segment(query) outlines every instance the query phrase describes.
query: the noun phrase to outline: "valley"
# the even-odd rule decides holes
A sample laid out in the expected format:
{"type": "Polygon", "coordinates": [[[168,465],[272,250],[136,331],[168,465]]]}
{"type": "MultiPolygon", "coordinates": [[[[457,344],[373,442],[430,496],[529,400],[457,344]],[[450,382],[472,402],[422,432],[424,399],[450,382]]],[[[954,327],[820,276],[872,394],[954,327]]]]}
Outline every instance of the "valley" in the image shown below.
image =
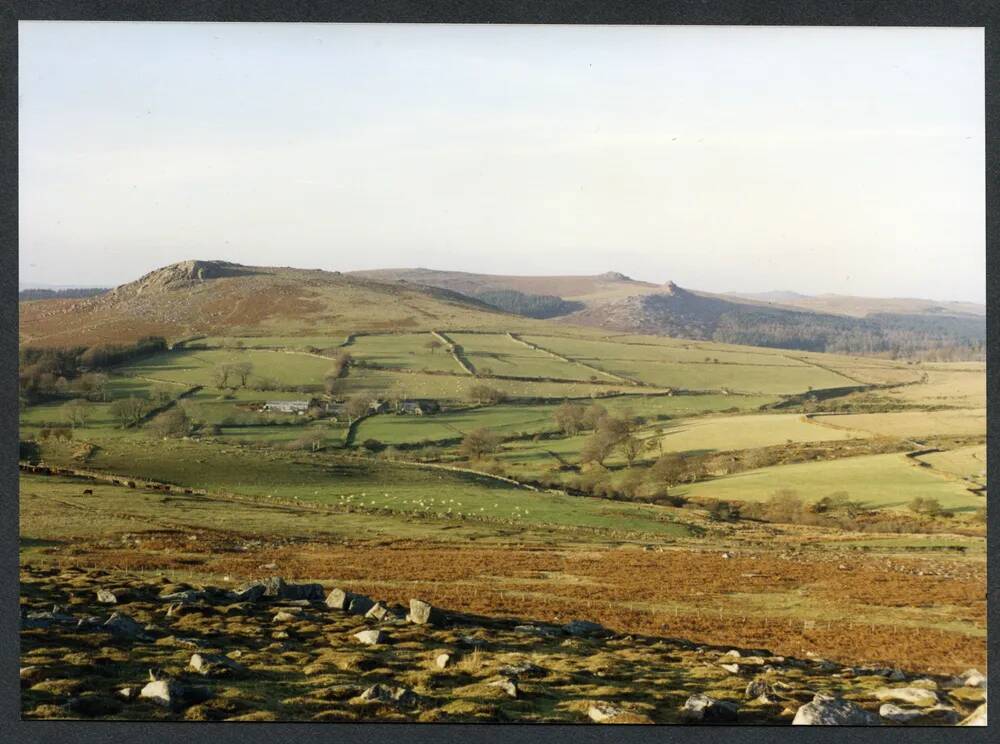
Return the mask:
{"type": "MultiPolygon", "coordinates": [[[[581,314],[546,320],[507,313],[468,295],[468,279],[429,289],[424,275],[363,275],[186,261],[101,295],[21,303],[21,571],[40,598],[82,607],[100,582],[140,586],[135,608],[163,638],[194,632],[215,645],[240,644],[241,631],[205,621],[174,630],[147,598],[161,577],[194,591],[280,576],[404,604],[416,596],[446,610],[501,622],[558,625],[583,618],[606,626],[614,647],[590,649],[618,665],[633,637],[649,644],[678,642],[676,688],[645,696],[638,680],[581,668],[588,641],[532,647],[497,629],[462,674],[427,674],[425,667],[442,648],[465,660],[473,654],[453,632],[407,637],[395,654],[377,648],[363,665],[303,646],[303,639],[343,635],[347,621],[329,619],[248,641],[275,684],[260,701],[238,684],[228,690],[240,703],[207,715],[226,718],[263,710],[279,720],[366,719],[584,721],[592,701],[608,699],[649,722],[675,722],[693,692],[739,698],[761,669],[718,672],[718,650],[755,649],[802,662],[789,696],[742,704],[740,722],[788,722],[816,690],[835,684],[862,707],[877,712],[872,680],[842,685],[821,670],[854,668],[841,680],[862,679],[864,666],[945,681],[973,666],[985,672],[986,364],[852,355],[649,334],[649,328],[596,328],[581,314]],[[329,685],[406,684],[435,705],[412,711],[315,698],[299,668],[323,664],[329,685]],[[516,656],[549,671],[521,698],[485,698],[478,686],[516,656]],[[59,594],[45,582],[66,574],[82,587],[59,594]]],[[[628,278],[560,278],[559,297],[598,312],[628,278]]],[[[51,718],[70,695],[43,681],[27,688],[25,715],[51,718]]],[[[484,288],[548,294],[553,286],[524,280],[484,288]]],[[[50,638],[30,631],[29,658],[56,654],[50,638]]],[[[954,723],[975,707],[955,697],[945,718],[954,723]]],[[[359,618],[352,622],[400,635],[402,626],[359,618]]]]}

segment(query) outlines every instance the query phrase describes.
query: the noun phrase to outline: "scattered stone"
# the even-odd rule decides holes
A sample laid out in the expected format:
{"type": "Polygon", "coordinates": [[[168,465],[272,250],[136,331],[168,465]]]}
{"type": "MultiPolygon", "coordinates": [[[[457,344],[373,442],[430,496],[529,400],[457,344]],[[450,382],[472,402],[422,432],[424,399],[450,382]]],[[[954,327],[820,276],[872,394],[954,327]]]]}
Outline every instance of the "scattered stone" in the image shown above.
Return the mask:
{"type": "Polygon", "coordinates": [[[713,723],[728,723],[735,722],[738,717],[738,705],[730,701],[718,700],[701,693],[688,697],[681,711],[681,718],[688,722],[713,723]]]}
{"type": "Polygon", "coordinates": [[[411,622],[417,624],[434,624],[440,620],[440,613],[430,604],[421,600],[411,598],[409,613],[407,619],[411,622]]]}
{"type": "Polygon", "coordinates": [[[416,706],[419,702],[419,697],[410,689],[403,687],[396,687],[380,684],[375,684],[362,692],[358,699],[363,702],[376,702],[393,705],[397,707],[409,708],[416,706]]]}
{"type": "Polygon", "coordinates": [[[381,630],[373,629],[371,630],[366,630],[353,634],[353,637],[361,643],[365,645],[376,645],[384,643],[387,641],[387,637],[381,630]]]}
{"type": "Polygon", "coordinates": [[[574,620],[562,626],[562,629],[566,634],[577,637],[602,637],[610,635],[610,631],[598,623],[584,620],[574,620]]]}
{"type": "Polygon", "coordinates": [[[905,673],[898,668],[893,668],[887,676],[890,681],[898,682],[905,681],[906,677],[905,673]]]}
{"type": "Polygon", "coordinates": [[[278,576],[273,576],[263,580],[253,581],[242,584],[233,589],[238,601],[257,601],[264,597],[276,598],[282,596],[282,592],[285,587],[285,583],[282,577],[278,576]]]}
{"type": "Polygon", "coordinates": [[[831,695],[821,693],[817,693],[812,701],[798,708],[791,725],[846,725],[857,726],[878,724],[878,717],[874,714],[853,703],[831,695]]]}
{"type": "Polygon", "coordinates": [[[495,687],[501,690],[511,698],[518,698],[520,691],[517,684],[517,681],[508,677],[501,677],[498,679],[488,683],[488,687],[495,687]]]}
{"type": "Polygon", "coordinates": [[[116,694],[120,697],[126,700],[134,700],[138,698],[142,689],[137,686],[126,686],[117,690],[116,694]]]}
{"type": "Polygon", "coordinates": [[[297,615],[286,610],[283,610],[276,613],[272,618],[272,622],[278,623],[281,622],[291,622],[299,619],[297,615]]]}
{"type": "Polygon", "coordinates": [[[939,700],[937,695],[934,691],[916,687],[905,687],[901,688],[882,688],[875,691],[874,695],[880,701],[893,701],[905,703],[919,707],[926,708],[939,704],[939,700]]]}
{"type": "Polygon", "coordinates": [[[435,664],[438,668],[443,669],[447,668],[452,662],[452,658],[451,654],[447,653],[440,653],[435,659],[435,664]]]}
{"type": "Polygon", "coordinates": [[[538,666],[528,661],[520,661],[499,667],[498,672],[503,675],[513,678],[524,677],[535,677],[545,675],[545,670],[538,666]]]}
{"type": "Polygon", "coordinates": [[[247,667],[223,655],[194,653],[191,658],[189,664],[192,670],[206,676],[225,676],[245,672],[247,667]]]}
{"type": "Polygon", "coordinates": [[[987,726],[987,707],[986,703],[983,703],[970,715],[959,723],[960,726],[987,726]]]}
{"type": "Polygon", "coordinates": [[[901,708],[891,703],[884,703],[879,709],[879,713],[880,717],[899,724],[907,723],[921,716],[923,711],[916,709],[907,709],[901,708]]]}
{"type": "Polygon", "coordinates": [[[193,590],[183,590],[185,591],[173,592],[160,595],[160,599],[175,603],[192,603],[197,601],[201,601],[207,598],[206,592],[193,590]]]}
{"type": "Polygon", "coordinates": [[[245,602],[257,602],[265,595],[266,587],[262,584],[258,583],[246,584],[233,590],[233,595],[236,601],[245,602]]]}
{"type": "Polygon", "coordinates": [[[30,686],[42,680],[45,675],[45,670],[42,666],[34,666],[20,667],[20,681],[22,686],[30,686]]]}
{"type": "Polygon", "coordinates": [[[530,624],[524,624],[513,627],[515,631],[541,637],[555,637],[561,634],[560,629],[549,626],[542,626],[530,624]]]}
{"type": "Polygon", "coordinates": [[[368,597],[363,595],[352,595],[347,606],[347,613],[354,615],[359,615],[364,616],[376,603],[368,597]]]}
{"type": "Polygon", "coordinates": [[[162,707],[173,708],[179,707],[183,691],[183,687],[176,681],[163,679],[165,680],[155,680],[148,683],[143,687],[139,694],[141,698],[148,699],[162,707]]]}
{"type": "Polygon", "coordinates": [[[117,636],[130,639],[144,638],[148,638],[143,630],[141,625],[127,615],[118,612],[114,612],[103,625],[104,629],[117,636]]]}
{"type": "Polygon", "coordinates": [[[986,689],[978,687],[965,687],[963,686],[949,691],[948,695],[953,699],[965,704],[976,704],[985,702],[986,698],[986,689]]]}
{"type": "Polygon", "coordinates": [[[483,650],[487,648],[489,643],[484,639],[475,637],[475,636],[466,635],[459,638],[459,644],[465,647],[475,650],[483,650]]]}
{"type": "Polygon", "coordinates": [[[326,596],[325,603],[329,608],[343,611],[347,609],[350,600],[353,596],[351,593],[339,588],[335,588],[326,596]]]}
{"type": "Polygon", "coordinates": [[[379,621],[386,619],[391,614],[389,609],[383,602],[377,602],[365,613],[365,617],[379,621]]]}
{"type": "Polygon", "coordinates": [[[739,673],[740,669],[739,664],[724,664],[726,663],[718,665],[723,669],[731,674],[735,674],[739,673]]]}
{"type": "Polygon", "coordinates": [[[777,699],[774,686],[766,678],[758,676],[749,682],[745,690],[745,697],[749,700],[755,700],[762,703],[776,703],[777,699]]]}
{"type": "Polygon", "coordinates": [[[601,701],[597,701],[590,704],[588,711],[588,717],[595,722],[600,723],[608,723],[623,715],[625,711],[609,703],[601,701]]]}
{"type": "Polygon", "coordinates": [[[977,669],[967,669],[960,677],[963,681],[964,686],[969,687],[974,687],[985,688],[987,679],[985,675],[981,674],[977,669]]]}
{"type": "Polygon", "coordinates": [[[102,588],[97,590],[96,597],[98,602],[104,604],[117,604],[118,598],[115,593],[107,589],[102,588]]]}

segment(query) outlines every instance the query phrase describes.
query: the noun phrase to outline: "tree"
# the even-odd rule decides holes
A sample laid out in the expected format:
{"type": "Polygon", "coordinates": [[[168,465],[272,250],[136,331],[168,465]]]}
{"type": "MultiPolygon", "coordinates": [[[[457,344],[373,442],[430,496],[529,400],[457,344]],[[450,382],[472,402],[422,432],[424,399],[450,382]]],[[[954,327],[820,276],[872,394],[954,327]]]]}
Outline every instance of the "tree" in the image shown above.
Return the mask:
{"type": "Polygon", "coordinates": [[[233,364],[231,369],[232,373],[239,377],[241,382],[241,386],[246,387],[247,379],[252,373],[253,369],[253,366],[251,362],[238,362],[240,363],[233,364]]]}
{"type": "Polygon", "coordinates": [[[926,497],[917,497],[908,504],[908,508],[916,513],[934,517],[941,514],[942,510],[939,502],[937,499],[926,497]]]}
{"type": "Polygon", "coordinates": [[[632,435],[628,435],[619,442],[618,444],[627,462],[630,468],[643,449],[643,441],[632,435]]]}
{"type": "Polygon", "coordinates": [[[340,380],[337,376],[328,374],[324,379],[324,390],[327,395],[334,396],[343,388],[340,380]]]}
{"type": "Polygon", "coordinates": [[[556,408],[553,412],[553,418],[558,428],[567,435],[572,436],[580,432],[584,427],[584,419],[586,412],[586,408],[580,404],[567,401],[556,408]]]}
{"type": "Polygon", "coordinates": [[[507,398],[506,393],[500,390],[496,389],[484,384],[478,384],[471,386],[469,392],[469,398],[474,402],[481,405],[495,405],[503,402],[507,398]]]}
{"type": "Polygon", "coordinates": [[[500,437],[486,428],[481,428],[467,433],[463,439],[459,449],[463,456],[469,459],[480,459],[485,456],[496,452],[500,446],[500,437]]]}
{"type": "Polygon", "coordinates": [[[607,416],[607,410],[601,405],[597,403],[591,403],[586,409],[582,419],[583,429],[596,429],[601,419],[607,416]]]}
{"type": "Polygon", "coordinates": [[[148,404],[145,399],[134,396],[117,399],[110,405],[110,413],[121,421],[122,428],[138,424],[146,413],[148,409],[148,404]]]}
{"type": "Polygon", "coordinates": [[[618,441],[610,437],[606,431],[597,430],[584,442],[580,455],[581,463],[593,463],[595,462],[603,467],[605,460],[610,456],[618,441]]]}
{"type": "Polygon", "coordinates": [[[425,347],[429,350],[431,354],[434,354],[437,349],[441,348],[443,344],[436,338],[432,338],[426,342],[425,347]]]}
{"type": "Polygon", "coordinates": [[[651,480],[670,486],[681,483],[688,475],[689,467],[685,457],[679,453],[668,452],[660,456],[650,468],[649,475],[651,480]]]}
{"type": "Polygon", "coordinates": [[[85,373],[76,381],[76,387],[87,399],[95,401],[107,401],[107,388],[108,378],[106,374],[100,373],[85,373]]]}
{"type": "Polygon", "coordinates": [[[228,383],[229,377],[232,372],[232,364],[222,364],[215,367],[213,371],[213,380],[217,389],[222,389],[226,387],[228,383]]]}
{"type": "Polygon", "coordinates": [[[164,437],[182,437],[188,435],[191,429],[191,422],[183,407],[176,405],[157,415],[149,424],[149,428],[155,436],[164,437]]]}
{"type": "Polygon", "coordinates": [[[85,426],[90,417],[91,411],[90,407],[84,400],[76,399],[64,405],[61,410],[64,418],[72,427],[80,426],[81,427],[85,426]]]}
{"type": "Polygon", "coordinates": [[[373,402],[373,398],[369,395],[365,393],[358,393],[347,400],[345,407],[345,411],[347,414],[349,423],[353,423],[354,421],[368,413],[373,402]]]}

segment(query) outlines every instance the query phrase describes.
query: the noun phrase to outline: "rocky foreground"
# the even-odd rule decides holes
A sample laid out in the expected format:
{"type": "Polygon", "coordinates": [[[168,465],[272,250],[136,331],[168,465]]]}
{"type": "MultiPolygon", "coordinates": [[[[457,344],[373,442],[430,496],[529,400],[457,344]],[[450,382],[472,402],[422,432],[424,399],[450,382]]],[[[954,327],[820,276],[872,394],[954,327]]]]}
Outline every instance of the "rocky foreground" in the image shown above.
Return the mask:
{"type": "Polygon", "coordinates": [[[986,725],[986,679],[974,669],[958,677],[914,677],[898,669],[841,666],[824,659],[779,657],[761,649],[719,649],[673,639],[617,634],[593,622],[574,620],[561,626],[448,612],[413,598],[407,608],[318,584],[287,584],[278,576],[227,589],[93,570],[21,566],[22,715],[26,718],[363,721],[367,720],[842,725],[986,725]]]}

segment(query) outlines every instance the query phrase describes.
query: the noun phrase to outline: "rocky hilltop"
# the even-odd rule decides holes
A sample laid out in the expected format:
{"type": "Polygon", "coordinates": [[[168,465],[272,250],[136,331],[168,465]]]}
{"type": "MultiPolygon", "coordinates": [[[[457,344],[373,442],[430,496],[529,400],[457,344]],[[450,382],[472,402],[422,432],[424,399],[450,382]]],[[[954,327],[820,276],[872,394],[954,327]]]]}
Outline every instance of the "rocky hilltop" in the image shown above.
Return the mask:
{"type": "Polygon", "coordinates": [[[322,584],[289,584],[275,576],[221,588],[98,570],[45,568],[26,565],[21,570],[22,715],[28,718],[164,719],[168,720],[457,721],[832,725],[933,724],[983,725],[986,721],[986,677],[972,669],[957,677],[914,677],[898,669],[842,666],[823,659],[778,657],[763,649],[713,648],[676,639],[619,634],[587,620],[571,620],[561,625],[484,617],[443,610],[414,597],[406,608],[322,584]]]}

